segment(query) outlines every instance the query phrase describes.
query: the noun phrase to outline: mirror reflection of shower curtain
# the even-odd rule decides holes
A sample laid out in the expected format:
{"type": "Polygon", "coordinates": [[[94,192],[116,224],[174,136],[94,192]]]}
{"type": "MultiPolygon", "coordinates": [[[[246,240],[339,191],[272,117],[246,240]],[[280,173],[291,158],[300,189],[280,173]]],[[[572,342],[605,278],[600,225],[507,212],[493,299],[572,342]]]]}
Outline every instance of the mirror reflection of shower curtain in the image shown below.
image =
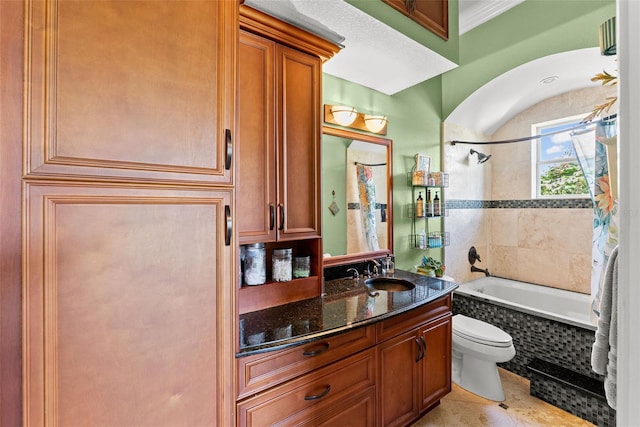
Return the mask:
{"type": "Polygon", "coordinates": [[[376,251],[380,249],[377,236],[376,223],[376,202],[375,185],[372,170],[370,166],[358,164],[356,168],[358,187],[361,221],[364,238],[369,251],[376,251]]]}
{"type": "MultiPolygon", "coordinates": [[[[595,316],[599,315],[601,292],[601,284],[607,262],[611,252],[618,242],[618,204],[611,184],[615,184],[615,179],[611,181],[609,164],[617,164],[617,149],[607,149],[608,146],[615,148],[617,141],[615,133],[615,120],[601,122],[595,128],[577,133],[572,134],[572,139],[579,163],[587,180],[594,208],[593,236],[592,241],[592,261],[591,284],[592,310],[595,316]],[[611,158],[608,159],[607,150],[611,158]]],[[[616,173],[615,169],[611,167],[612,173],[616,173]]]]}

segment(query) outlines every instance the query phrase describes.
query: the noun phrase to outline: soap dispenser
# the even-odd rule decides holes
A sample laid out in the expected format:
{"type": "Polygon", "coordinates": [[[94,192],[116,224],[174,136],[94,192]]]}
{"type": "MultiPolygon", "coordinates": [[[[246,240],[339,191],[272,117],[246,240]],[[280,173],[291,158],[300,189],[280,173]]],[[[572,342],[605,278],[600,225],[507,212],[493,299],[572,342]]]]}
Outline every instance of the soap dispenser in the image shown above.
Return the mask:
{"type": "Polygon", "coordinates": [[[395,271],[394,267],[394,263],[390,254],[387,254],[386,258],[384,260],[383,258],[382,267],[382,274],[387,275],[393,275],[395,271]]]}

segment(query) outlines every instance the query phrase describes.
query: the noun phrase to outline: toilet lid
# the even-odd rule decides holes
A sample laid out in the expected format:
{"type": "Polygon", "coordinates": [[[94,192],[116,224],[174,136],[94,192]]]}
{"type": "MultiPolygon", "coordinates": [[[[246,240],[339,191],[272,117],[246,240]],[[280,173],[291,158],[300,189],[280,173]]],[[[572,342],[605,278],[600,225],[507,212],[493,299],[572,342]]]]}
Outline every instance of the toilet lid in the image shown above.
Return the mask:
{"type": "Polygon", "coordinates": [[[511,336],[502,330],[492,325],[482,321],[459,314],[453,317],[453,333],[461,337],[478,343],[485,344],[497,347],[508,347],[512,344],[512,340],[511,336]]]}

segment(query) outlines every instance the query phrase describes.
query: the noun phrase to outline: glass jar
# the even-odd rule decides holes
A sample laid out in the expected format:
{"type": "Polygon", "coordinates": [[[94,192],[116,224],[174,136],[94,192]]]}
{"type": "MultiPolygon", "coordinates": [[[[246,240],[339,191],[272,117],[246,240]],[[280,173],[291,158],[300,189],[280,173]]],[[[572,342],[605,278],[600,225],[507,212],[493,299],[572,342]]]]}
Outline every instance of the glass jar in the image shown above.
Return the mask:
{"type": "Polygon", "coordinates": [[[297,256],[299,257],[294,257],[293,262],[293,278],[304,278],[309,277],[310,273],[310,256],[297,256]]]}
{"type": "Polygon", "coordinates": [[[288,248],[286,249],[274,249],[272,256],[272,277],[273,281],[279,282],[283,282],[292,280],[292,249],[288,248]]]}
{"type": "Polygon", "coordinates": [[[245,245],[244,277],[244,283],[248,285],[260,285],[266,283],[266,252],[264,243],[256,243],[256,244],[245,245]]]}

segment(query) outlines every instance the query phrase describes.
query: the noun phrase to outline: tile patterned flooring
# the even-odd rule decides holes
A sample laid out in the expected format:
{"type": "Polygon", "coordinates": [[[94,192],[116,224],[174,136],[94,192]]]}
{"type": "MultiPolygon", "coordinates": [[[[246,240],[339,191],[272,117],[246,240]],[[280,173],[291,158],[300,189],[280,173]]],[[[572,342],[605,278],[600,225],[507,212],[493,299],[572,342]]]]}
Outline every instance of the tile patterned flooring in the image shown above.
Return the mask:
{"type": "Polygon", "coordinates": [[[500,368],[499,371],[507,399],[502,403],[507,406],[506,410],[496,402],[482,398],[453,384],[451,393],[441,400],[440,405],[435,408],[412,425],[412,427],[546,427],[550,426],[559,427],[594,427],[594,425],[543,401],[529,394],[529,380],[500,368]]]}

